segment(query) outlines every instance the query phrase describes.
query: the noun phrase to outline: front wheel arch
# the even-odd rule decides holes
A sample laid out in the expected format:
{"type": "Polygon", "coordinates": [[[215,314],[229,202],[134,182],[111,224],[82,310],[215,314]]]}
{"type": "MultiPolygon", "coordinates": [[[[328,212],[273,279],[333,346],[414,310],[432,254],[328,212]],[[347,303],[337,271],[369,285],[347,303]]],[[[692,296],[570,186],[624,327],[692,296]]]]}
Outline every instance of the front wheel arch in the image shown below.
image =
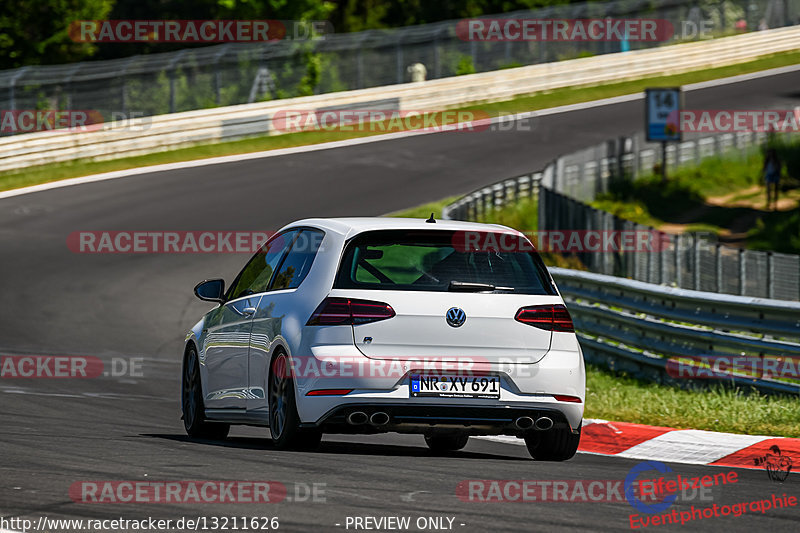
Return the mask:
{"type": "Polygon", "coordinates": [[[199,361],[199,353],[196,346],[193,342],[188,342],[185,348],[182,365],[181,380],[181,410],[183,415],[184,427],[188,435],[193,438],[210,439],[224,439],[228,434],[230,428],[229,424],[206,421],[205,416],[204,396],[199,361]],[[194,368],[189,368],[190,364],[194,368]]]}

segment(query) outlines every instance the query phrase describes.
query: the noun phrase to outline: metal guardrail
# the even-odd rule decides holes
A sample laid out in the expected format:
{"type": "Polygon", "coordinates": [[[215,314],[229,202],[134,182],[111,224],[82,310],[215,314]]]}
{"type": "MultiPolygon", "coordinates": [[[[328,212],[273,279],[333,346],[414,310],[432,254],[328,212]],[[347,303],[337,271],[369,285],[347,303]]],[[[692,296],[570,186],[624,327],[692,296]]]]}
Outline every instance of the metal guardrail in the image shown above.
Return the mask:
{"type": "MultiPolygon", "coordinates": [[[[662,382],[676,382],[682,379],[668,371],[669,365],[682,360],[746,357],[763,362],[771,360],[779,367],[787,362],[796,370],[800,361],[800,303],[719,294],[656,286],[651,284],[603,275],[558,268],[550,268],[573,318],[586,358],[641,377],[662,382]]],[[[800,380],[792,373],[792,382],[732,374],[726,381],[742,388],[753,387],[763,392],[800,394],[800,380]]]]}
{"type": "MultiPolygon", "coordinates": [[[[660,46],[659,42],[510,42],[468,42],[457,37],[457,20],[404,28],[329,35],[323,40],[249,44],[234,44],[189,48],[175,52],[134,56],[120,59],[48,66],[31,66],[0,72],[0,109],[19,110],[45,108],[96,110],[104,115],[135,112],[154,115],[282,98],[383,86],[411,81],[408,65],[424,63],[430,80],[462,74],[465,62],[478,73],[510,67],[552,62],[563,59],[660,46]],[[309,76],[308,54],[313,54],[320,69],[319,76],[309,76]]],[[[696,25],[708,19],[715,35],[782,27],[800,23],[800,0],[616,0],[607,2],[576,3],[491,16],[497,18],[573,19],[598,17],[666,19],[679,31],[684,20],[696,25]]]]}
{"type": "MultiPolygon", "coordinates": [[[[646,143],[639,137],[617,139],[561,156],[540,171],[495,183],[468,194],[443,209],[443,217],[465,220],[485,220],[494,210],[526,198],[534,199],[538,210],[538,231],[597,231],[651,232],[658,235],[659,246],[653,251],[600,251],[575,254],[590,271],[630,278],[650,283],[673,285],[681,288],[754,297],[800,301],[800,255],[751,250],[721,245],[712,233],[667,234],[650,227],[625,220],[581,202],[593,200],[598,193],[607,191],[612,180],[622,176],[634,179],[650,170],[655,160],[656,145],[646,143]]],[[[673,168],[678,165],[699,162],[706,158],[736,151],[741,154],[757,148],[767,137],[763,132],[744,133],[693,138],[669,148],[668,165],[673,168]]]]}

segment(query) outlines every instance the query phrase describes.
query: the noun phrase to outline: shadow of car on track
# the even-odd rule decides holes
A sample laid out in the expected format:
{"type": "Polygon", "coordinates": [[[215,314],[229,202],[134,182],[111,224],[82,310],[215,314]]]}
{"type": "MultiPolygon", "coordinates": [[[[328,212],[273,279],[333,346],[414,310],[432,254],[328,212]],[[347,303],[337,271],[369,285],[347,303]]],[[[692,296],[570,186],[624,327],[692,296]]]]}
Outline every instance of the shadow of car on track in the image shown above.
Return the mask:
{"type": "MultiPolygon", "coordinates": [[[[466,451],[451,452],[445,455],[437,455],[425,447],[383,444],[375,443],[364,443],[323,440],[319,447],[314,450],[280,451],[283,453],[304,453],[347,455],[361,455],[407,457],[446,457],[466,459],[485,459],[523,461],[531,461],[526,457],[518,457],[466,451]]],[[[276,451],[270,438],[244,437],[230,437],[224,440],[193,439],[185,435],[177,434],[140,434],[141,437],[154,438],[213,446],[243,449],[276,451]]]]}

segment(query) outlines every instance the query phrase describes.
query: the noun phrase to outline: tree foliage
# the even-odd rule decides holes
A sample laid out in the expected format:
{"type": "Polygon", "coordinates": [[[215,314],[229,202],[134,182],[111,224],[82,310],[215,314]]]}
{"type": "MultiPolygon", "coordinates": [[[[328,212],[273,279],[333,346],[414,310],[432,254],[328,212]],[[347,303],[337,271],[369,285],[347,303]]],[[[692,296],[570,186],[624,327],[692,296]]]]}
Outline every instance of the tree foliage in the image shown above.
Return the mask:
{"type": "Polygon", "coordinates": [[[3,0],[0,4],[0,70],[30,65],[74,62],[91,57],[97,50],[97,46],[89,43],[78,43],[71,40],[68,34],[69,22],[75,20],[89,20],[106,18],[111,10],[115,0],[3,0]]]}
{"type": "Polygon", "coordinates": [[[68,35],[69,22],[77,20],[127,19],[142,20],[268,19],[289,20],[325,20],[331,22],[337,33],[413,25],[567,3],[571,0],[283,0],[3,0],[0,4],[0,70],[27,65],[64,63],[90,59],[108,59],[146,53],[169,51],[187,47],[187,43],[108,43],[99,45],[73,42],[68,35]]]}

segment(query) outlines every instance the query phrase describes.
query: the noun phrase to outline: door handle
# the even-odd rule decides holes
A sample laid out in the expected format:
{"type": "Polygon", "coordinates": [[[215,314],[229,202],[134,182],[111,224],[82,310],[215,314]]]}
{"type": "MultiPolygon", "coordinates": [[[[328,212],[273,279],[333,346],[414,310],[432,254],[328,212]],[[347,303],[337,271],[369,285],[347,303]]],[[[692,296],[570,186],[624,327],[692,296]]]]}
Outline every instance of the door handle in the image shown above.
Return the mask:
{"type": "Polygon", "coordinates": [[[252,307],[247,307],[242,310],[242,315],[245,317],[249,317],[255,314],[256,312],[256,308],[252,307]]]}

